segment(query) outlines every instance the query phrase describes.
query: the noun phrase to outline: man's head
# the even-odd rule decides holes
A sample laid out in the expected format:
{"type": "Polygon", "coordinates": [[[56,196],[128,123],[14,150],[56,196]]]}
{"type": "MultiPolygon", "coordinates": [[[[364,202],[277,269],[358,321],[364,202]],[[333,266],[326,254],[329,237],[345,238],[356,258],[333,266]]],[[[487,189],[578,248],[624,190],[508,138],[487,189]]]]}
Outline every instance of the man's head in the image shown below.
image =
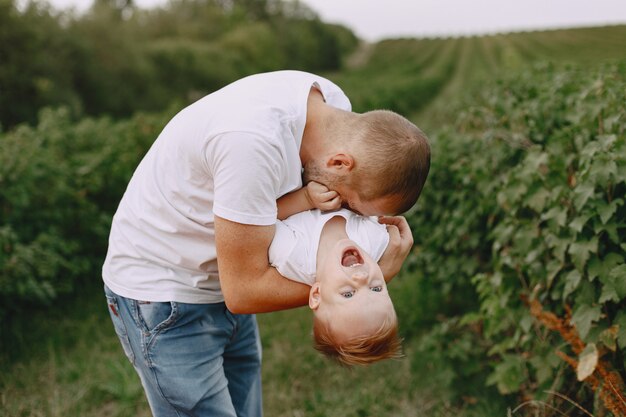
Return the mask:
{"type": "Polygon", "coordinates": [[[344,239],[337,242],[327,257],[317,267],[317,282],[310,288],[309,305],[314,312],[314,336],[316,349],[345,365],[365,364],[388,358],[396,358],[400,356],[400,341],[397,334],[397,317],[381,270],[374,260],[351,240],[344,239]]]}
{"type": "Polygon", "coordinates": [[[338,192],[342,199],[344,207],[365,215],[395,215],[406,211],[414,205],[422,190],[430,168],[430,147],[427,138],[423,132],[407,119],[394,112],[383,110],[377,110],[361,114],[330,110],[321,131],[324,138],[324,150],[304,164],[304,182],[317,181],[338,192]]]}

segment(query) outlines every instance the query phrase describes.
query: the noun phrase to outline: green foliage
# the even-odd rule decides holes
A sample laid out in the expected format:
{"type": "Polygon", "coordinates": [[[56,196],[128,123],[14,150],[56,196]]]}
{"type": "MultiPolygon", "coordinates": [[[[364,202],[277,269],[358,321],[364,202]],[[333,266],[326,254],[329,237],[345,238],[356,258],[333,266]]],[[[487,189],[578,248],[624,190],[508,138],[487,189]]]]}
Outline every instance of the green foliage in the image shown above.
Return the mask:
{"type": "MultiPolygon", "coordinates": [[[[538,299],[547,310],[563,316],[565,305],[572,309],[571,321],[585,343],[593,343],[603,348],[604,359],[624,374],[623,310],[626,305],[626,248],[623,244],[626,234],[626,68],[623,64],[607,65],[600,69],[562,68],[546,64],[477,91],[461,105],[455,128],[443,129],[433,137],[433,164],[425,193],[410,220],[419,249],[410,263],[434,287],[439,289],[440,312],[450,317],[462,316],[468,332],[476,334],[475,327],[480,326],[479,341],[467,348],[468,359],[459,369],[478,361],[492,368],[486,383],[496,386],[501,394],[520,393],[532,395],[562,382],[559,378],[561,366],[553,351],[558,348],[567,350],[559,336],[548,332],[531,317],[523,298],[538,299]],[[481,353],[476,346],[485,346],[481,353]]],[[[454,338],[455,332],[441,333],[440,338],[454,338]]]]}
{"type": "Polygon", "coordinates": [[[47,304],[64,294],[74,293],[88,280],[97,279],[104,254],[112,214],[135,167],[166,121],[167,114],[147,117],[139,114],[129,121],[116,123],[107,118],[73,121],[66,109],[42,111],[37,127],[22,126],[7,134],[0,134],[0,253],[0,320],[2,324],[0,332],[3,336],[11,332],[12,320],[33,305],[47,304]]]}
{"type": "Polygon", "coordinates": [[[253,73],[282,69],[300,69],[314,71],[336,70],[340,67],[343,54],[349,53],[356,45],[356,37],[346,28],[322,23],[317,16],[299,2],[263,1],[176,0],[159,9],[149,10],[139,9],[124,1],[96,1],[90,10],[81,15],[54,11],[41,0],[30,1],[23,10],[16,8],[17,0],[0,0],[0,56],[2,60],[0,71],[0,124],[10,128],[22,122],[35,123],[39,109],[47,106],[63,104],[71,109],[74,115],[98,115],[103,113],[125,119],[137,111],[162,111],[174,101],[190,102],[234,80],[253,73]]]}

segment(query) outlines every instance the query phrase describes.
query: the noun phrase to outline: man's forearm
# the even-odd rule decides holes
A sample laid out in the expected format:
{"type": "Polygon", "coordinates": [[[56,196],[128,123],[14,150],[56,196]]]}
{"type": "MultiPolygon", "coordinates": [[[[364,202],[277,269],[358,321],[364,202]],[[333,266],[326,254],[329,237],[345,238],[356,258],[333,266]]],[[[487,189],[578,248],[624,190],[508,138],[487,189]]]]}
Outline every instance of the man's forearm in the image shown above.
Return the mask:
{"type": "Polygon", "coordinates": [[[269,247],[274,236],[275,226],[256,226],[237,223],[215,216],[215,227],[216,245],[221,288],[228,308],[235,313],[254,313],[267,312],[292,308],[307,304],[309,287],[282,277],[270,264],[268,256],[269,247]]]}
{"type": "Polygon", "coordinates": [[[250,279],[243,281],[239,280],[234,282],[232,286],[221,287],[222,289],[227,307],[231,312],[239,314],[249,314],[276,311],[299,307],[307,305],[310,286],[292,281],[283,277],[277,272],[275,268],[268,267],[267,271],[255,279],[250,279]]]}

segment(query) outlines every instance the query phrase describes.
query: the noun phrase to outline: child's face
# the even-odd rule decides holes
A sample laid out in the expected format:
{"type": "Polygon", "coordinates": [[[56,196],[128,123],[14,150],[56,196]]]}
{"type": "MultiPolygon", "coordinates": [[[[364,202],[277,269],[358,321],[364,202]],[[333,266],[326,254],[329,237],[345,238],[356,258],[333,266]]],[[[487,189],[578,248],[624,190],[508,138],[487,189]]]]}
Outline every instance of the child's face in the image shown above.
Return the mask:
{"type": "Polygon", "coordinates": [[[326,320],[330,323],[334,333],[349,338],[370,334],[378,329],[382,324],[384,320],[394,314],[393,305],[389,296],[383,274],[377,263],[353,241],[345,239],[338,242],[317,270],[317,281],[311,288],[309,300],[309,304],[319,318],[326,320]]]}

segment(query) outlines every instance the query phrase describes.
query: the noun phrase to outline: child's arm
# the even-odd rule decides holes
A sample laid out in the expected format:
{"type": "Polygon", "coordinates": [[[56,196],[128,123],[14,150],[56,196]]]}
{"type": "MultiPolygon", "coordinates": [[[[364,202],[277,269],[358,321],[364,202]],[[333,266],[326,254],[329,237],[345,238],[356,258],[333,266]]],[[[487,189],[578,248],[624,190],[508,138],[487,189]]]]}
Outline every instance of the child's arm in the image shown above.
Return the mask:
{"type": "Polygon", "coordinates": [[[338,209],[341,205],[341,199],[337,192],[329,190],[325,185],[312,181],[303,187],[297,190],[283,196],[277,200],[278,219],[283,220],[294,214],[316,208],[325,211],[338,209]]]}

